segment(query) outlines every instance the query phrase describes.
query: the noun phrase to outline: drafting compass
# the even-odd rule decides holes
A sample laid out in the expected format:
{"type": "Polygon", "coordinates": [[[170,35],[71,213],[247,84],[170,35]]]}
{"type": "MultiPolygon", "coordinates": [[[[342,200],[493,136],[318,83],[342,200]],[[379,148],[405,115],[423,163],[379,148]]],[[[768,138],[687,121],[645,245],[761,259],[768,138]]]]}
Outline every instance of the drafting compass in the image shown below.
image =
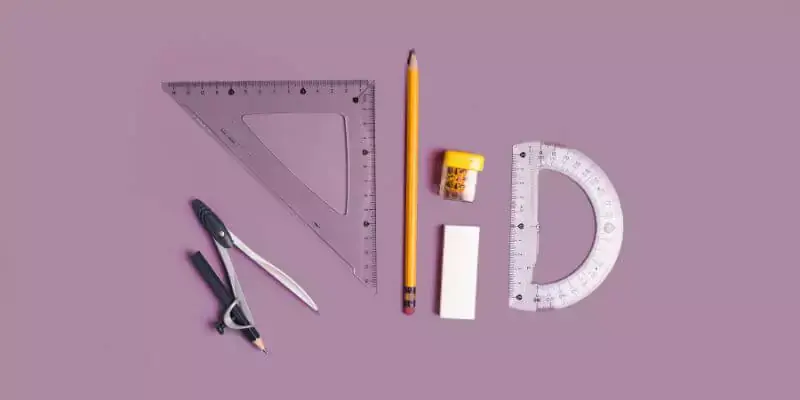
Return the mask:
{"type": "Polygon", "coordinates": [[[239,330],[255,345],[262,351],[266,353],[263,341],[255,327],[254,318],[245,298],[242,288],[236,275],[228,249],[237,248],[255,263],[276,279],[299,298],[315,312],[319,311],[318,307],[304,289],[285,273],[256,253],[227,228],[220,218],[206,205],[195,198],[191,203],[194,212],[201,224],[211,235],[227,274],[230,290],[228,290],[200,252],[194,252],[190,257],[193,264],[224,308],[221,319],[216,325],[218,332],[222,335],[226,327],[235,330],[239,330]]]}

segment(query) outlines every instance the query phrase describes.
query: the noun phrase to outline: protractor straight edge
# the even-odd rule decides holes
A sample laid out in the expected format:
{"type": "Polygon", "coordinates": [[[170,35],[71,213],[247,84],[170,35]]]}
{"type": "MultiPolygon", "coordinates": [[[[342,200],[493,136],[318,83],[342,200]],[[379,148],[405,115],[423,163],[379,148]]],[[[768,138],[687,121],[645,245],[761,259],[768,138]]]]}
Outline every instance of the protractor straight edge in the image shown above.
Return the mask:
{"type": "MultiPolygon", "coordinates": [[[[329,248],[347,264],[356,278],[364,285],[377,291],[377,259],[375,105],[375,82],[371,80],[241,80],[237,81],[175,81],[162,83],[162,88],[182,109],[239,162],[250,175],[281,201],[327,244],[329,248]],[[346,212],[342,214],[330,206],[293,173],[262,141],[250,128],[244,118],[248,115],[273,113],[340,114],[345,121],[347,171],[346,188],[347,197],[346,212]]],[[[302,146],[295,150],[303,155],[302,146]]]]}
{"type": "Polygon", "coordinates": [[[513,145],[509,248],[509,306],[513,309],[528,311],[560,309],[573,305],[587,297],[601,285],[613,268],[620,254],[623,236],[623,217],[619,196],[603,169],[580,151],[557,144],[539,141],[532,141],[513,145]],[[586,258],[567,276],[553,282],[535,282],[535,272],[539,250],[540,225],[538,216],[539,174],[543,169],[561,173],[578,184],[589,200],[594,216],[594,240],[586,258]]]}

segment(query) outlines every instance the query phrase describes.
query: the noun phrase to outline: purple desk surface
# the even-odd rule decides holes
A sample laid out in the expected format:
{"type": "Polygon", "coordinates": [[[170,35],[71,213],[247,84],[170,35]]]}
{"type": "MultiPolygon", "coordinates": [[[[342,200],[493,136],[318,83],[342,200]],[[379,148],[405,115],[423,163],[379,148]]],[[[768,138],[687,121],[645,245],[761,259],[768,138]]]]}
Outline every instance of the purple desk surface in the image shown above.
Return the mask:
{"type": "MultiPolygon", "coordinates": [[[[538,2],[339,2],[139,1],[115,4],[99,1],[50,2],[13,0],[0,6],[0,55],[4,77],[0,91],[2,212],[0,302],[0,399],[318,399],[340,394],[349,399],[468,398],[583,398],[594,395],[626,399],[723,398],[789,398],[796,379],[798,348],[796,156],[800,126],[800,5],[791,1],[538,2]],[[375,79],[377,83],[379,294],[363,289],[315,237],[251,179],[161,91],[161,81],[199,79],[375,79]],[[561,142],[585,151],[607,171],[621,195],[626,221],[622,256],[608,280],[590,298],[565,311],[534,314],[511,311],[506,300],[510,150],[513,143],[537,139],[561,142]],[[185,257],[186,250],[200,249],[219,267],[208,238],[192,217],[187,201],[195,195],[212,205],[238,235],[301,282],[321,306],[321,315],[314,315],[239,254],[235,259],[248,299],[273,354],[268,360],[237,335],[218,336],[208,325],[218,306],[185,257]],[[405,58],[410,47],[417,48],[421,67],[419,242],[419,298],[416,316],[401,313],[405,58]],[[482,227],[476,321],[445,321],[434,313],[440,225],[473,224],[482,227]],[[449,147],[479,152],[487,157],[474,205],[441,201],[431,190],[436,152],[449,147]]],[[[582,259],[591,239],[590,209],[575,186],[558,176],[546,176],[543,191],[542,277],[556,278],[582,259]]]]}

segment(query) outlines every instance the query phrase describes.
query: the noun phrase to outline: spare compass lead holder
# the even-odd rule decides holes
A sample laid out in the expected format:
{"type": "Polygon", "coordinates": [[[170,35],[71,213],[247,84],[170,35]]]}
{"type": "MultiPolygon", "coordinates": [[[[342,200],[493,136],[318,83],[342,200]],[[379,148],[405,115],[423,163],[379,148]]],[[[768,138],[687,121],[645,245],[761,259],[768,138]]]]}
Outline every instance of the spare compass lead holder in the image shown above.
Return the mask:
{"type": "Polygon", "coordinates": [[[445,199],[471,203],[475,200],[477,188],[478,174],[484,167],[484,157],[478,154],[454,150],[444,151],[439,189],[439,195],[445,199]]]}

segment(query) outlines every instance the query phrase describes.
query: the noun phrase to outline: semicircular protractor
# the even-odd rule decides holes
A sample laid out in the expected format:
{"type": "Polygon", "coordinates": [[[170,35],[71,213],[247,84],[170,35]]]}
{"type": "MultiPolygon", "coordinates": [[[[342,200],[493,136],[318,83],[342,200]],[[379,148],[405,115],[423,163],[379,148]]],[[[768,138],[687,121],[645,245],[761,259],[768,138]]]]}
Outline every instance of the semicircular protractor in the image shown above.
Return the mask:
{"type": "Polygon", "coordinates": [[[533,141],[513,145],[509,277],[509,306],[514,309],[529,311],[566,308],[591,295],[607,277],[617,261],[621,249],[623,234],[623,215],[618,195],[604,170],[580,151],[552,143],[533,141]],[[536,283],[535,269],[539,248],[539,221],[538,214],[539,172],[543,170],[550,170],[563,174],[578,184],[589,200],[594,216],[594,237],[592,246],[583,262],[569,275],[553,282],[536,283]]]}

